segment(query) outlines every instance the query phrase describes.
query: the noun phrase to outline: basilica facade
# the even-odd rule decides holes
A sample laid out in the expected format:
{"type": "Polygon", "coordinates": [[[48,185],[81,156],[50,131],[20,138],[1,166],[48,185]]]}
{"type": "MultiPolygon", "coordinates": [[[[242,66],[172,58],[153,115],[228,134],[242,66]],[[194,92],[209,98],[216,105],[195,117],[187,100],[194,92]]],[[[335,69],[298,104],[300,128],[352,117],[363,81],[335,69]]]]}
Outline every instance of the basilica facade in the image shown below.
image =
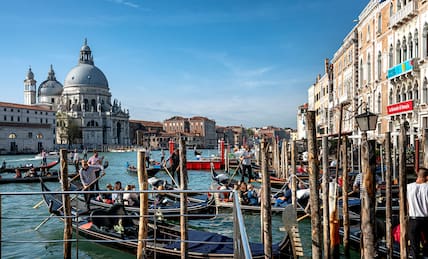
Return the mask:
{"type": "Polygon", "coordinates": [[[47,79],[40,84],[38,88],[36,86],[36,81],[30,67],[24,82],[24,100],[26,105],[33,105],[46,106],[56,112],[55,134],[56,144],[63,145],[76,145],[88,148],[98,148],[103,146],[130,145],[129,130],[129,111],[122,108],[120,102],[115,99],[112,101],[107,78],[101,70],[95,66],[92,52],[86,40],[80,50],[80,54],[78,64],[68,72],[63,85],[56,80],[55,73],[51,65],[47,79]]]}

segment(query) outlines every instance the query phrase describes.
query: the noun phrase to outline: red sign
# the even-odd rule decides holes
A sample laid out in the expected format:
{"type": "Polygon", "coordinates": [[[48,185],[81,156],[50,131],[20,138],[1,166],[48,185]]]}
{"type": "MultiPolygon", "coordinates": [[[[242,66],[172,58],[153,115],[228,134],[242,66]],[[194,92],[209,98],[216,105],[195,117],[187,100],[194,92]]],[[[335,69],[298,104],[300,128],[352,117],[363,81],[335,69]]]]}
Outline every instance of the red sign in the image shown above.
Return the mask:
{"type": "Polygon", "coordinates": [[[413,101],[411,100],[409,101],[407,101],[387,106],[387,114],[390,115],[403,112],[412,111],[413,109],[413,101]]]}

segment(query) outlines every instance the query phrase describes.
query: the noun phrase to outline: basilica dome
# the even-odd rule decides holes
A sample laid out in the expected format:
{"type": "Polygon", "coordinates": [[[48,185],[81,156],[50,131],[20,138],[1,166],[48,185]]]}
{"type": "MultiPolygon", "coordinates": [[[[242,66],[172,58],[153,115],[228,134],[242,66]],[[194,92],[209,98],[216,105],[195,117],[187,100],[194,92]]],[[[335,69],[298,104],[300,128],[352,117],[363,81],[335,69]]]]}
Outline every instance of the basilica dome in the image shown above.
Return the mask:
{"type": "Polygon", "coordinates": [[[103,88],[108,89],[108,82],[106,77],[102,71],[94,65],[93,58],[90,47],[87,44],[86,38],[84,44],[81,48],[80,53],[79,64],[70,70],[65,79],[64,84],[64,88],[71,87],[78,87],[82,86],[87,87],[92,87],[103,88]]]}
{"type": "Polygon", "coordinates": [[[73,86],[92,86],[97,87],[108,88],[108,82],[104,74],[100,69],[93,65],[89,64],[80,64],[71,69],[71,70],[67,75],[64,83],[64,87],[73,86]]]}

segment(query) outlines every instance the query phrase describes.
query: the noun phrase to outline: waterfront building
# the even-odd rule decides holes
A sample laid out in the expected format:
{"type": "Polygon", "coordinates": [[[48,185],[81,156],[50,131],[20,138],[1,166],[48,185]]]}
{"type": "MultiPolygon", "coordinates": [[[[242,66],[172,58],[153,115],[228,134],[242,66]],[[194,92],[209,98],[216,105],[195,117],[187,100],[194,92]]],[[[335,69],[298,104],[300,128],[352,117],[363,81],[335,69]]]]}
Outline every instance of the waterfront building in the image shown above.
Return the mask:
{"type": "Polygon", "coordinates": [[[169,134],[174,134],[178,135],[180,134],[186,138],[186,144],[190,146],[195,146],[199,148],[217,148],[217,136],[216,132],[215,121],[209,119],[205,117],[197,116],[190,118],[186,118],[179,116],[174,116],[164,121],[163,124],[164,131],[169,134]]]}
{"type": "Polygon", "coordinates": [[[50,151],[54,149],[55,139],[55,111],[51,110],[50,107],[40,105],[36,106],[32,105],[25,105],[12,103],[0,102],[0,154],[34,153],[38,153],[43,149],[50,151]]]}

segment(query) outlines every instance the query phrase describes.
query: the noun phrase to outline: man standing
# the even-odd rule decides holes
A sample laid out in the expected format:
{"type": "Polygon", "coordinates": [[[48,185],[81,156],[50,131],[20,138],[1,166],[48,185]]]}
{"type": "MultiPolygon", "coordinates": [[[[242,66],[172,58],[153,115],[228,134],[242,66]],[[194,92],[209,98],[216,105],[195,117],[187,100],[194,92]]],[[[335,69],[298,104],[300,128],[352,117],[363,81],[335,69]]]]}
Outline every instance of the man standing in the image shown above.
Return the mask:
{"type": "Polygon", "coordinates": [[[248,175],[248,183],[250,183],[253,178],[252,172],[251,159],[253,158],[253,154],[249,146],[246,146],[246,148],[240,158],[242,162],[243,170],[242,168],[242,173],[241,182],[244,182],[244,176],[247,175],[248,175]]]}
{"type": "Polygon", "coordinates": [[[77,151],[77,149],[75,149],[73,155],[73,163],[75,166],[76,173],[79,172],[79,155],[77,151]]]}
{"type": "MultiPolygon", "coordinates": [[[[89,166],[88,161],[84,160],[82,160],[82,167],[79,172],[81,183],[83,184],[83,188],[87,191],[91,191],[95,190],[95,184],[93,183],[96,179],[97,178],[95,172],[96,171],[101,169],[97,166],[89,166]]],[[[87,193],[85,193],[85,199],[87,208],[89,211],[89,209],[91,194],[87,193]]]]}
{"type": "MultiPolygon", "coordinates": [[[[104,157],[99,157],[97,150],[94,149],[93,154],[94,152],[93,156],[90,157],[88,161],[88,164],[91,165],[96,166],[102,170],[103,170],[102,164],[104,157]]],[[[98,190],[99,190],[99,187],[98,180],[95,184],[95,189],[98,190]]],[[[96,177],[99,177],[99,174],[100,170],[96,170],[98,171],[95,171],[96,177]]]]}
{"type": "MultiPolygon", "coordinates": [[[[170,159],[171,159],[171,172],[174,179],[176,174],[177,176],[177,180],[176,182],[179,186],[180,184],[180,170],[179,166],[180,164],[179,149],[175,149],[170,159]]],[[[178,185],[177,187],[179,187],[178,185]]]]}
{"type": "MultiPolygon", "coordinates": [[[[409,217],[408,226],[408,236],[410,243],[410,252],[413,258],[422,258],[420,255],[421,237],[428,238],[428,184],[426,183],[428,175],[428,169],[424,168],[419,168],[416,181],[413,183],[407,184],[407,198],[409,211],[408,212],[409,217]]],[[[428,256],[428,242],[422,242],[422,250],[424,258],[428,256]]]]}

